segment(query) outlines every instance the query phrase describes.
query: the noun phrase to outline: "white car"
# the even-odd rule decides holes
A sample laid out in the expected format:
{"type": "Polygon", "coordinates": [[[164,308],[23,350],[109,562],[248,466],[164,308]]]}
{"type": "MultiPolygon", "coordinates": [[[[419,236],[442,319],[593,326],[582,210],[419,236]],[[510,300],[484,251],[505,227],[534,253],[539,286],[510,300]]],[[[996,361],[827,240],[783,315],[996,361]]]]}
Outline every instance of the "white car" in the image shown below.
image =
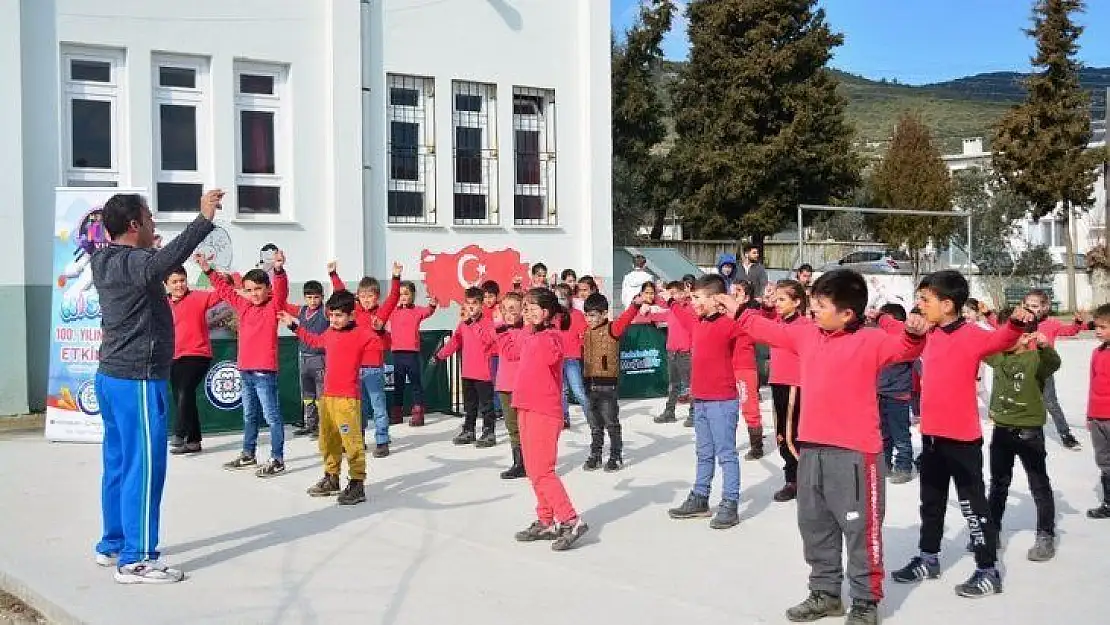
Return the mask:
{"type": "Polygon", "coordinates": [[[818,271],[825,272],[841,268],[849,268],[863,274],[872,273],[905,274],[912,274],[911,260],[907,253],[897,250],[865,250],[850,253],[834,263],[828,263],[821,267],[818,271]]]}

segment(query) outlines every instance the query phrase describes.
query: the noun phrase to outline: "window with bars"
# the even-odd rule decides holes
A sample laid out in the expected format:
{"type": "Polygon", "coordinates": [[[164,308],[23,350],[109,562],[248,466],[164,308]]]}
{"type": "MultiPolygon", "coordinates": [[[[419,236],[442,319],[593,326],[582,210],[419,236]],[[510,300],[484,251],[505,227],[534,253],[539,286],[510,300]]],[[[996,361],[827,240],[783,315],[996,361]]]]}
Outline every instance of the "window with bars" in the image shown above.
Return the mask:
{"type": "Polygon", "coordinates": [[[283,204],[290,160],[289,146],[286,139],[289,135],[285,130],[288,103],[283,101],[287,71],[285,66],[245,62],[237,62],[234,69],[237,154],[236,194],[237,198],[237,218],[250,218],[255,215],[268,217],[279,216],[286,212],[283,204]]]}
{"type": "Polygon", "coordinates": [[[390,223],[436,224],[434,101],[434,80],[430,78],[389,74],[388,79],[388,109],[389,133],[387,150],[389,157],[389,175],[387,185],[387,216],[390,223]]]}
{"type": "Polygon", "coordinates": [[[154,208],[158,213],[196,213],[204,187],[210,176],[208,110],[208,61],[202,58],[154,56],[152,60],[153,75],[152,79],[154,102],[153,118],[155,129],[153,140],[155,185],[154,208]]]}
{"type": "Polygon", "coordinates": [[[555,105],[554,90],[514,87],[513,98],[514,159],[515,163],[514,206],[514,225],[556,225],[558,221],[556,203],[555,105]]]}
{"type": "Polygon", "coordinates": [[[497,186],[498,182],[498,167],[496,127],[496,86],[491,84],[460,81],[453,81],[452,88],[454,178],[453,199],[454,223],[461,225],[483,225],[499,223],[497,186]]]}
{"type": "Polygon", "coordinates": [[[125,169],[122,160],[126,126],[120,108],[124,102],[124,52],[120,50],[63,46],[61,52],[63,139],[62,149],[64,180],[65,186],[84,186],[113,187],[121,186],[121,172],[125,169]]]}

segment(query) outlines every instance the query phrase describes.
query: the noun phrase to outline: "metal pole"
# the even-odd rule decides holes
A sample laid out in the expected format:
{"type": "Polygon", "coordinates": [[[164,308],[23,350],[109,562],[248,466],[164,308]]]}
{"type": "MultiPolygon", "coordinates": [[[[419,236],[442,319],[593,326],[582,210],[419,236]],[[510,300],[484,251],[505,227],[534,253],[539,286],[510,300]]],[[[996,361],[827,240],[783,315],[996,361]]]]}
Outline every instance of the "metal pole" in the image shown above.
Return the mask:
{"type": "Polygon", "coordinates": [[[798,239],[798,259],[795,268],[803,263],[803,212],[802,205],[799,203],[797,211],[798,239]]]}
{"type": "Polygon", "coordinates": [[[968,265],[968,274],[973,275],[973,253],[974,247],[972,237],[972,217],[969,210],[967,217],[967,233],[968,243],[967,247],[968,265]]]}

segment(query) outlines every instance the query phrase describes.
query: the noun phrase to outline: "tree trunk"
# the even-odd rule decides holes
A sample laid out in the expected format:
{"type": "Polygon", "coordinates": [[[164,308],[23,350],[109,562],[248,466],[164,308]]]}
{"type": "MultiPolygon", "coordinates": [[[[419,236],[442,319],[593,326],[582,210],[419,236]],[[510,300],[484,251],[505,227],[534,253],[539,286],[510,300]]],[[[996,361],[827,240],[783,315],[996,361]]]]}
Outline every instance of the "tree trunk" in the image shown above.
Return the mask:
{"type": "Polygon", "coordinates": [[[664,233],[664,229],[666,217],[667,208],[654,210],[654,217],[652,227],[650,231],[649,238],[653,241],[657,241],[661,240],[664,233]]]}
{"type": "Polygon", "coordinates": [[[1073,313],[1078,310],[1077,305],[1075,255],[1075,244],[1073,236],[1073,229],[1072,208],[1070,202],[1065,202],[1064,206],[1066,213],[1067,221],[1065,225],[1065,258],[1064,264],[1067,274],[1067,289],[1068,293],[1066,302],[1067,310],[1073,313]]]}
{"type": "MultiPolygon", "coordinates": [[[[758,248],[760,256],[760,262],[766,267],[766,258],[764,252],[765,240],[766,236],[764,233],[754,232],[751,236],[751,243],[758,248]]],[[[741,253],[744,246],[741,246],[741,253]]]]}

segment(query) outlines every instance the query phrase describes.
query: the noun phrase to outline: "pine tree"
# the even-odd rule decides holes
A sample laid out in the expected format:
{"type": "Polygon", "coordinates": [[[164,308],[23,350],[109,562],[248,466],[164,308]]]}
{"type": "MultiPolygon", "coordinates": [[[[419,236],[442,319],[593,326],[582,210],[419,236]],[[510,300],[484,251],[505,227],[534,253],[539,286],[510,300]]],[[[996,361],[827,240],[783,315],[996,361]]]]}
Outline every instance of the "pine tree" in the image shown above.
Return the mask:
{"type": "MultiPolygon", "coordinates": [[[[950,176],[939,151],[933,143],[928,129],[919,117],[907,112],[899,119],[889,150],[877,168],[871,180],[874,190],[874,201],[879,207],[904,210],[951,211],[952,190],[950,176]]],[[[947,242],[957,227],[954,217],[936,218],[916,216],[885,215],[877,219],[876,231],[882,241],[896,248],[906,247],[912,260],[914,284],[918,278],[922,251],[931,243],[947,242]]]]}
{"type": "Polygon", "coordinates": [[[842,44],[843,37],[831,32],[815,0],[693,0],[688,4],[690,59],[674,89],[677,142],[669,157],[675,176],[675,193],[680,199],[684,224],[693,236],[707,238],[751,236],[756,246],[791,220],[799,203],[829,203],[830,199],[849,195],[859,180],[860,163],[851,148],[852,131],[845,117],[846,100],[837,93],[837,82],[826,68],[833,48],[842,44]]]}
{"type": "MultiPolygon", "coordinates": [[[[666,137],[667,130],[663,122],[665,109],[655,85],[654,75],[663,57],[661,45],[664,36],[670,29],[674,8],[672,0],[652,0],[641,7],[639,21],[626,33],[623,43],[613,42],[611,67],[612,97],[614,238],[619,241],[632,239],[648,214],[654,215],[660,231],[666,211],[665,173],[662,164],[663,157],[652,150],[666,137]]],[[[653,229],[653,239],[661,236],[653,229]]]]}
{"type": "MultiPolygon", "coordinates": [[[[1087,150],[1091,136],[1088,94],[1081,88],[1079,77],[1081,64],[1076,58],[1079,37],[1084,29],[1072,20],[1073,15],[1083,11],[1083,0],[1038,0],[1033,11],[1033,28],[1025,32],[1037,40],[1037,52],[1031,61],[1037,71],[1026,80],[1027,95],[1025,101],[1011,109],[998,125],[994,146],[993,166],[1014,190],[1030,202],[1034,219],[1054,215],[1068,222],[1074,211],[1086,210],[1093,203],[1092,186],[1097,178],[1096,167],[1101,156],[1087,150]]],[[[1068,309],[1075,310],[1075,246],[1070,226],[1066,230],[1066,265],[1068,276],[1068,309]]]]}

